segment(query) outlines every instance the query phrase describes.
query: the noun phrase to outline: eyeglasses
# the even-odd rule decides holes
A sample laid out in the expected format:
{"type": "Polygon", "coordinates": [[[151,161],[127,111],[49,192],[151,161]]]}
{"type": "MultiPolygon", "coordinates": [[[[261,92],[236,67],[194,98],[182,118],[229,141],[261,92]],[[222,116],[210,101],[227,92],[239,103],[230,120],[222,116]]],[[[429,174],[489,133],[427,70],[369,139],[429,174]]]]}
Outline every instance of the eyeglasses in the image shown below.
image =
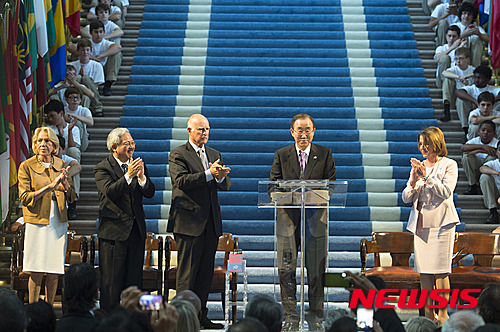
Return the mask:
{"type": "Polygon", "coordinates": [[[136,142],[134,141],[125,141],[127,142],[122,142],[121,145],[130,146],[135,146],[136,144],[136,142]]]}
{"type": "Polygon", "coordinates": [[[82,98],[79,96],[70,96],[68,97],[67,98],[67,99],[72,100],[79,100],[82,98]]]}
{"type": "Polygon", "coordinates": [[[314,131],[310,130],[301,130],[295,131],[297,130],[292,129],[294,133],[295,133],[299,135],[305,135],[307,136],[309,135],[314,131]]]}

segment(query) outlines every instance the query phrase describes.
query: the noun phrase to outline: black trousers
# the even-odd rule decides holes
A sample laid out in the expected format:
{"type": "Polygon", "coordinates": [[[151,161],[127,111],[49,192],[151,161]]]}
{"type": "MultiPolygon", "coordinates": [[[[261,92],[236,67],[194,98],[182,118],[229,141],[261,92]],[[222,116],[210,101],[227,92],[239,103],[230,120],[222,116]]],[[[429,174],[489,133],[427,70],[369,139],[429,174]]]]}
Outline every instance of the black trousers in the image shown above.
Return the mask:
{"type": "Polygon", "coordinates": [[[217,249],[219,237],[215,233],[214,223],[211,217],[210,217],[203,232],[200,236],[191,236],[175,233],[174,235],[178,250],[178,268],[176,278],[176,291],[190,290],[196,293],[200,299],[202,312],[206,314],[207,310],[206,305],[213,276],[215,254],[217,249]]]}
{"type": "Polygon", "coordinates": [[[134,225],[127,240],[123,241],[119,241],[99,239],[99,265],[101,277],[100,304],[101,308],[108,312],[120,304],[120,299],[121,293],[125,288],[134,285],[142,289],[142,281],[145,246],[145,240],[141,237],[138,225],[134,221],[134,225]]]}

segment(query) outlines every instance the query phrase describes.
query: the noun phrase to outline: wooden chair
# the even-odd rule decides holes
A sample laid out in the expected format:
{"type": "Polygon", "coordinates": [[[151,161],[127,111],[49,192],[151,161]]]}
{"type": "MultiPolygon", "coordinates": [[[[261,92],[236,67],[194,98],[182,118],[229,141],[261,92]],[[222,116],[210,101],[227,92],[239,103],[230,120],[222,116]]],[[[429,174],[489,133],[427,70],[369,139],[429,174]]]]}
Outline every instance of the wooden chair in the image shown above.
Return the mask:
{"type": "MultiPolygon", "coordinates": [[[[163,244],[163,237],[159,236],[156,239],[154,233],[148,233],[145,242],[145,259],[143,267],[143,283],[142,290],[150,292],[156,291],[158,295],[162,295],[163,287],[163,259],[164,255],[163,244]],[[153,257],[155,252],[157,253],[158,267],[155,266],[153,257]]],[[[100,274],[98,263],[96,266],[96,253],[98,253],[98,239],[92,235],[90,243],[91,250],[90,251],[90,263],[100,274]]]]}
{"type": "Polygon", "coordinates": [[[478,288],[483,289],[486,284],[493,282],[497,283],[500,282],[500,268],[492,267],[493,256],[500,254],[500,234],[463,232],[457,232],[454,250],[457,253],[454,258],[452,265],[458,264],[452,268],[452,273],[450,276],[451,289],[455,289],[478,288]],[[474,259],[473,266],[463,266],[463,258],[471,253],[474,259]]]}
{"type": "MultiPolygon", "coordinates": [[[[223,311],[225,313],[225,276],[227,269],[229,257],[229,254],[234,252],[238,247],[238,237],[234,237],[229,233],[223,233],[219,240],[217,251],[224,252],[223,266],[214,266],[214,273],[209,293],[220,293],[223,311]]],[[[165,244],[166,252],[166,258],[164,294],[168,296],[169,289],[176,289],[176,280],[177,266],[170,267],[170,263],[172,252],[177,251],[177,246],[173,237],[167,235],[165,244]]],[[[236,302],[237,298],[237,273],[231,273],[230,286],[232,302],[236,302]]],[[[235,322],[237,313],[235,308],[233,305],[232,312],[232,316],[233,322],[235,322]]]]}
{"type": "MultiPolygon", "coordinates": [[[[11,288],[16,291],[20,300],[23,302],[28,291],[28,282],[30,274],[23,272],[24,240],[24,227],[20,227],[15,233],[13,241],[13,249],[11,263],[11,288]]],[[[67,247],[65,259],[65,270],[71,263],[78,263],[87,262],[88,258],[88,239],[84,236],[75,237],[76,231],[68,231],[67,247]]],[[[62,281],[63,275],[59,275],[57,295],[62,293],[62,281]]],[[[44,289],[45,277],[41,288],[44,289]]]]}
{"type": "Polygon", "coordinates": [[[408,232],[374,232],[372,235],[372,240],[362,239],[360,244],[361,268],[361,273],[367,276],[373,275],[381,277],[387,283],[387,288],[408,289],[420,289],[420,281],[419,274],[413,271],[413,267],[409,267],[409,259],[414,250],[413,234],[408,232]],[[381,266],[380,253],[389,253],[392,259],[392,266],[381,266]],[[374,253],[374,268],[366,269],[367,255],[374,253]]]}

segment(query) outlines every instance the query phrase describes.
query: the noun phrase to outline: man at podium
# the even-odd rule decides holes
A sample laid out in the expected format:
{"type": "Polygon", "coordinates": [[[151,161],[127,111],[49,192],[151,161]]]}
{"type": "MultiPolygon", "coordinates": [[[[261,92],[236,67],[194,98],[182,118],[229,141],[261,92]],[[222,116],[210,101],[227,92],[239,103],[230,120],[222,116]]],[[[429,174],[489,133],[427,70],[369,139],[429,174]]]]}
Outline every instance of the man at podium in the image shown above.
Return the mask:
{"type": "MultiPolygon", "coordinates": [[[[326,179],[330,181],[336,181],[336,172],[331,150],[323,146],[312,144],[315,131],[314,119],[309,114],[301,113],[292,117],[290,130],[295,142],[276,151],[273,163],[271,167],[270,181],[283,180],[319,180],[326,179]]],[[[282,303],[285,314],[285,323],[282,331],[296,331],[299,327],[299,316],[296,309],[297,302],[296,293],[296,280],[297,254],[300,244],[300,209],[283,209],[278,209],[276,230],[277,244],[278,271],[282,303]]],[[[327,209],[321,208],[306,209],[305,246],[305,265],[307,270],[309,307],[306,317],[310,331],[323,330],[321,323],[323,318],[324,294],[323,278],[327,256],[327,246],[328,242],[327,231],[327,209]]]]}

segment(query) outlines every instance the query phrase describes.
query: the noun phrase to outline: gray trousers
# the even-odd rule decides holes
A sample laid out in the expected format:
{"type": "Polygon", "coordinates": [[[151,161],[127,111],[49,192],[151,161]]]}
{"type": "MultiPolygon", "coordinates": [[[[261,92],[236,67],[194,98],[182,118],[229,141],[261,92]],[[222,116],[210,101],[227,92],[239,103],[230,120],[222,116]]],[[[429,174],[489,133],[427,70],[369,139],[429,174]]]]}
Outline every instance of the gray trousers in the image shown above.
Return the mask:
{"type": "Polygon", "coordinates": [[[486,208],[490,209],[494,208],[498,208],[497,200],[500,195],[499,189],[496,185],[495,180],[493,175],[485,174],[481,174],[480,179],[480,187],[483,194],[483,201],[486,208]]]}

